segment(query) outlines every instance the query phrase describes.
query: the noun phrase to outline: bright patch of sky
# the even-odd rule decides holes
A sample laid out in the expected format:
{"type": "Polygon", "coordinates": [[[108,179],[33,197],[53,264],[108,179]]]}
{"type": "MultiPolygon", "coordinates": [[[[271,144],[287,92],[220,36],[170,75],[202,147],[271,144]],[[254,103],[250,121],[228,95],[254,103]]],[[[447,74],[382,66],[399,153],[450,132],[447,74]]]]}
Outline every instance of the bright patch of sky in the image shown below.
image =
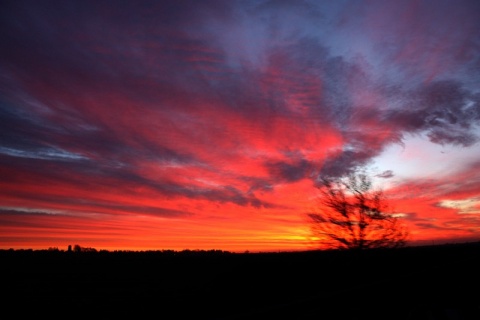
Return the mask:
{"type": "Polygon", "coordinates": [[[480,202],[480,198],[476,197],[478,198],[472,198],[460,200],[444,200],[439,203],[439,206],[446,208],[457,209],[459,214],[476,214],[480,213],[480,208],[479,210],[480,202]]]}
{"type": "MultiPolygon", "coordinates": [[[[480,153],[480,144],[479,142],[469,147],[436,144],[429,141],[425,134],[407,136],[403,141],[404,146],[397,144],[392,144],[386,147],[381,154],[374,159],[370,167],[373,171],[381,173],[392,169],[395,179],[439,178],[449,176],[462,169],[461,165],[467,165],[477,160],[480,153]]],[[[476,129],[477,133],[480,134],[480,130],[476,129]]]]}

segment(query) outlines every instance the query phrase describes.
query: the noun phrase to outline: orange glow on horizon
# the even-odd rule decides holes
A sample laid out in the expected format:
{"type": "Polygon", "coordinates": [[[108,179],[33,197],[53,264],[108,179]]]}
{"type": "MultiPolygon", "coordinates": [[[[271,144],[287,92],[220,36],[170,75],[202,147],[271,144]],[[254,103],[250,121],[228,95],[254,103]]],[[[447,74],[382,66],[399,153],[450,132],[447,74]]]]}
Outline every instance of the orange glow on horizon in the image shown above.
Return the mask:
{"type": "Polygon", "coordinates": [[[384,191],[395,214],[411,228],[412,244],[480,240],[480,106],[478,80],[478,35],[480,6],[473,1],[457,2],[373,1],[364,6],[361,1],[324,2],[266,1],[210,1],[200,7],[158,2],[122,2],[116,4],[78,1],[46,9],[33,0],[28,9],[13,1],[4,8],[0,22],[0,57],[0,249],[79,246],[113,250],[224,250],[240,252],[322,249],[323,243],[312,235],[308,214],[317,211],[318,182],[322,176],[341,177],[357,169],[366,169],[384,191]]]}

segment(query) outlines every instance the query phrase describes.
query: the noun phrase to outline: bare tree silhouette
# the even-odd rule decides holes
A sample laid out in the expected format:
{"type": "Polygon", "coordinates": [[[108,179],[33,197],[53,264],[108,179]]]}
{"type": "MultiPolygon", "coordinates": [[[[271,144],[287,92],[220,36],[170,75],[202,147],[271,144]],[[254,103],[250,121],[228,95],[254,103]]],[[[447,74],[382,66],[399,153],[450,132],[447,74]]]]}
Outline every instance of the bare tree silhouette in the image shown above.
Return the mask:
{"type": "Polygon", "coordinates": [[[371,179],[364,173],[355,172],[343,178],[323,178],[320,189],[319,203],[320,213],[308,213],[312,223],[312,232],[325,247],[332,249],[356,249],[379,248],[392,248],[405,246],[410,233],[396,216],[388,212],[388,206],[382,190],[374,190],[371,179]]]}

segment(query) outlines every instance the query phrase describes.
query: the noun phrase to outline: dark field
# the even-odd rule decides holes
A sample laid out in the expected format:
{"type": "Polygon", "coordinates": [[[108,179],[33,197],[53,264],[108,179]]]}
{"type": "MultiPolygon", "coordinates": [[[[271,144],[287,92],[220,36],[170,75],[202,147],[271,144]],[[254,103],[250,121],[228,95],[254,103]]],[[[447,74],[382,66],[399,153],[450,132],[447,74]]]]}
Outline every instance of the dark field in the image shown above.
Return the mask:
{"type": "Polygon", "coordinates": [[[480,243],[470,243],[423,247],[414,247],[391,250],[375,250],[360,252],[330,251],[286,253],[238,254],[219,251],[165,252],[80,252],[9,250],[0,251],[0,267],[3,314],[9,314],[12,319],[31,317],[92,318],[217,319],[459,319],[480,319],[480,243]]]}

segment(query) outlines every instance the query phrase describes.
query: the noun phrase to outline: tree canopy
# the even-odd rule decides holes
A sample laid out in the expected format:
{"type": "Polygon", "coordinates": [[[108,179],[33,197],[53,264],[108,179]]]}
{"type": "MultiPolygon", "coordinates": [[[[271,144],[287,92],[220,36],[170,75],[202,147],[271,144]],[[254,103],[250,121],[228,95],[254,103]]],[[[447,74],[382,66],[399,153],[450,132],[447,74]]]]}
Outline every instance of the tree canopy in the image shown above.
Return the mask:
{"type": "Polygon", "coordinates": [[[340,178],[323,178],[319,188],[320,192],[318,205],[319,213],[308,213],[312,223],[312,230],[314,235],[322,245],[328,248],[346,249],[391,248],[405,246],[409,235],[407,228],[401,222],[398,217],[389,212],[389,208],[383,191],[374,189],[370,178],[365,173],[352,173],[346,177],[340,178]]]}

